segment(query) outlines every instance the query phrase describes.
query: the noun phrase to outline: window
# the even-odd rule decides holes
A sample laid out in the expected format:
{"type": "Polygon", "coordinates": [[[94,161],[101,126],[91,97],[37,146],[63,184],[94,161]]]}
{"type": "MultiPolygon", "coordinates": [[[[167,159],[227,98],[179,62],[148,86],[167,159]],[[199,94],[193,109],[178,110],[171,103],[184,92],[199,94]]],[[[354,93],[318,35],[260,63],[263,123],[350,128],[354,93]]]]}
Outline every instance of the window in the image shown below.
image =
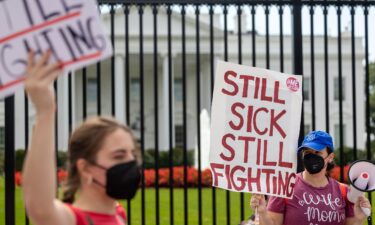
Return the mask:
{"type": "Polygon", "coordinates": [[[97,82],[95,78],[88,78],[87,83],[87,99],[88,103],[94,102],[95,104],[97,101],[97,82]]]}
{"type": "Polygon", "coordinates": [[[184,125],[175,125],[175,143],[176,147],[183,148],[184,133],[183,126],[184,125]]]}
{"type": "Polygon", "coordinates": [[[131,79],[130,88],[130,95],[131,101],[140,101],[140,80],[137,78],[133,78],[131,79]]]}
{"type": "Polygon", "coordinates": [[[311,130],[311,125],[309,124],[305,124],[304,127],[304,135],[307,135],[311,130]]]}
{"type": "MultiPolygon", "coordinates": [[[[340,126],[339,124],[335,124],[334,129],[334,146],[335,148],[339,148],[340,146],[340,126]]],[[[342,128],[343,130],[343,146],[346,146],[346,127],[344,123],[342,128]]]]}
{"type": "MultiPolygon", "coordinates": [[[[334,99],[335,101],[339,101],[340,100],[339,85],[339,78],[337,77],[335,78],[334,79],[334,99]]],[[[345,79],[343,76],[342,81],[342,99],[344,102],[345,98],[345,79]]]]}
{"type": "Polygon", "coordinates": [[[174,95],[175,101],[177,101],[182,102],[183,98],[183,94],[182,90],[183,92],[182,78],[176,78],[174,82],[174,95]]]}
{"type": "Polygon", "coordinates": [[[310,100],[310,78],[306,77],[304,77],[303,80],[303,96],[304,100],[310,100]]]}
{"type": "Polygon", "coordinates": [[[5,127],[0,127],[0,149],[4,150],[5,146],[5,127]]]}
{"type": "Polygon", "coordinates": [[[98,98],[97,97],[97,82],[96,78],[88,78],[87,81],[86,92],[87,96],[87,114],[90,115],[94,115],[96,114],[97,102],[98,98]]]}

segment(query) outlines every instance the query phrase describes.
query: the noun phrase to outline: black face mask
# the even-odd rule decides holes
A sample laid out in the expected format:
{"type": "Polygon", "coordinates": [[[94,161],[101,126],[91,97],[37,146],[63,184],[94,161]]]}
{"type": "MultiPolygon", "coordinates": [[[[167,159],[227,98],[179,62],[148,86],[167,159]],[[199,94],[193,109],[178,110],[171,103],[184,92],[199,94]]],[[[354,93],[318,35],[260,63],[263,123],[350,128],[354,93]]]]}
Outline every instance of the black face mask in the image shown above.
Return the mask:
{"type": "Polygon", "coordinates": [[[303,156],[303,163],[306,170],[311,174],[316,174],[318,173],[324,168],[325,164],[324,158],[320,156],[315,154],[310,153],[303,156]]]}
{"type": "Polygon", "coordinates": [[[141,174],[138,166],[136,161],[132,161],[130,162],[117,164],[109,168],[108,169],[95,163],[92,163],[96,166],[105,170],[106,170],[106,185],[101,184],[97,180],[93,179],[95,183],[105,188],[106,190],[106,194],[111,197],[115,199],[126,199],[130,200],[134,197],[137,191],[141,178],[141,174]]]}

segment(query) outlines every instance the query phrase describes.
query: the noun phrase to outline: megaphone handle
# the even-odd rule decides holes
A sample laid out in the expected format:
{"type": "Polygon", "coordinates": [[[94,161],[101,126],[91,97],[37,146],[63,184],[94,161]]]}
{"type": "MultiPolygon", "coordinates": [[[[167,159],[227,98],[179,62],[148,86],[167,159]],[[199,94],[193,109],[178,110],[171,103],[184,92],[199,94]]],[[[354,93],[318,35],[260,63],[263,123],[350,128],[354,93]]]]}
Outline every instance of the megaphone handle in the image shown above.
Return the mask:
{"type": "Polygon", "coordinates": [[[372,214],[371,213],[370,209],[363,207],[361,207],[362,210],[364,214],[368,217],[372,214]]]}

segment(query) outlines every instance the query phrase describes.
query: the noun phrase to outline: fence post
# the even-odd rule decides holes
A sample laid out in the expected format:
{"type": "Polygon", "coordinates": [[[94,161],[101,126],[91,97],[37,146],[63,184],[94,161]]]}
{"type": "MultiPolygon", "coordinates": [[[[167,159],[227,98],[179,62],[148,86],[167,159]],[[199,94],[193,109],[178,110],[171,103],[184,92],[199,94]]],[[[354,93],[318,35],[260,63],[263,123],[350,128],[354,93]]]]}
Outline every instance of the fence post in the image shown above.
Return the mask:
{"type": "Polygon", "coordinates": [[[15,143],[14,138],[15,140],[15,136],[14,105],[14,95],[5,99],[5,213],[5,224],[15,224],[15,180],[14,176],[15,166],[15,143]]]}
{"type": "MultiPolygon", "coordinates": [[[[293,10],[292,27],[293,31],[292,35],[293,35],[292,41],[293,51],[293,73],[297,75],[302,75],[303,73],[303,54],[302,49],[303,45],[302,38],[302,18],[301,13],[302,9],[301,0],[294,0],[293,3],[293,10]]],[[[303,106],[302,104],[301,120],[300,127],[299,142],[298,140],[299,146],[301,142],[302,142],[304,134],[304,111],[303,106]]],[[[301,164],[300,160],[298,160],[297,171],[301,171],[301,164]]],[[[303,89],[303,84],[302,87],[303,89]]]]}

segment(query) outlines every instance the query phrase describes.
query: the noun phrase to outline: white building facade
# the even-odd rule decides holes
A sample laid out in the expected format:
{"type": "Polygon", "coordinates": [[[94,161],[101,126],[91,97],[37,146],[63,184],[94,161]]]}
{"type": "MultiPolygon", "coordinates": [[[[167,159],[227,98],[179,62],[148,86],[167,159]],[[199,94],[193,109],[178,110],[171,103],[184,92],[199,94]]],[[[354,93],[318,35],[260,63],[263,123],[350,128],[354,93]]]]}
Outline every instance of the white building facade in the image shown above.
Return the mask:
{"type": "MultiPolygon", "coordinates": [[[[153,16],[151,10],[146,8],[143,17],[144,123],[145,149],[155,149],[155,134],[154,119],[158,120],[159,128],[159,149],[164,150],[169,149],[169,138],[172,134],[174,145],[178,147],[182,145],[183,138],[182,85],[182,39],[181,30],[182,24],[181,15],[173,13],[171,17],[171,44],[172,48],[170,61],[168,55],[168,41],[167,18],[165,11],[159,9],[158,20],[158,72],[158,80],[154,81],[154,39],[153,16]],[[173,78],[173,129],[171,135],[169,131],[169,96],[168,92],[169,72],[169,61],[171,65],[173,78]],[[156,110],[154,106],[154,85],[157,81],[159,103],[156,110]],[[154,111],[158,110],[158,118],[154,116],[154,111]]],[[[196,18],[187,14],[186,21],[186,87],[187,149],[195,149],[196,141],[198,112],[206,109],[210,114],[211,84],[210,29],[208,15],[202,14],[200,18],[199,30],[200,58],[199,62],[200,96],[200,110],[197,109],[197,80],[196,68],[197,64],[196,39],[196,18]]],[[[115,101],[116,117],[121,121],[126,122],[126,107],[130,107],[130,126],[135,129],[138,137],[140,129],[140,54],[139,17],[138,12],[134,10],[129,14],[129,49],[130,53],[129,62],[130,89],[126,91],[125,66],[125,40],[124,17],[123,13],[115,13],[115,101]],[[130,93],[130,106],[125,105],[126,92],[130,93]]],[[[355,59],[356,83],[356,106],[357,118],[353,118],[351,38],[345,31],[342,36],[343,118],[344,146],[353,147],[353,130],[357,130],[357,145],[360,150],[365,148],[365,85],[363,61],[364,57],[364,51],[362,45],[362,38],[355,37],[356,51],[355,59]],[[358,123],[355,129],[353,126],[353,119],[358,123]]],[[[337,37],[329,37],[328,41],[329,107],[329,131],[334,137],[337,144],[339,130],[338,69],[338,48],[337,37]]],[[[324,36],[315,36],[315,81],[316,129],[326,130],[324,53],[324,36]]],[[[58,150],[66,150],[69,132],[68,93],[68,76],[62,76],[58,82],[58,150]]],[[[312,130],[311,87],[311,69],[310,38],[304,35],[303,40],[304,96],[304,108],[305,130],[312,130]]],[[[101,63],[101,115],[111,115],[111,63],[109,59],[101,63]]],[[[72,116],[73,128],[83,120],[83,106],[82,71],[75,71],[72,80],[73,112],[72,116]]],[[[97,114],[96,107],[97,97],[96,64],[87,68],[87,111],[89,116],[97,114]]],[[[21,91],[16,94],[16,149],[24,149],[25,145],[24,123],[24,95],[21,91]]],[[[224,33],[220,15],[214,14],[214,61],[224,59],[224,33]]],[[[246,65],[252,65],[253,54],[252,49],[252,33],[246,30],[246,15],[243,19],[242,50],[242,63],[246,65]]],[[[280,71],[280,37],[271,35],[269,40],[270,52],[270,69],[280,71]]],[[[256,66],[266,68],[266,43],[264,35],[256,34],[256,66]]],[[[228,61],[236,63],[239,61],[238,52],[238,34],[235,29],[228,33],[228,61]]],[[[284,71],[291,74],[293,70],[292,64],[293,56],[291,36],[285,35],[283,40],[284,48],[284,71]]],[[[108,34],[110,29],[110,17],[107,13],[103,18],[108,34]]],[[[4,107],[0,107],[0,116],[4,122],[4,107]]],[[[34,117],[34,112],[30,108],[29,117],[31,122],[34,117]]],[[[3,131],[4,124],[0,124],[0,136],[3,131]]]]}

